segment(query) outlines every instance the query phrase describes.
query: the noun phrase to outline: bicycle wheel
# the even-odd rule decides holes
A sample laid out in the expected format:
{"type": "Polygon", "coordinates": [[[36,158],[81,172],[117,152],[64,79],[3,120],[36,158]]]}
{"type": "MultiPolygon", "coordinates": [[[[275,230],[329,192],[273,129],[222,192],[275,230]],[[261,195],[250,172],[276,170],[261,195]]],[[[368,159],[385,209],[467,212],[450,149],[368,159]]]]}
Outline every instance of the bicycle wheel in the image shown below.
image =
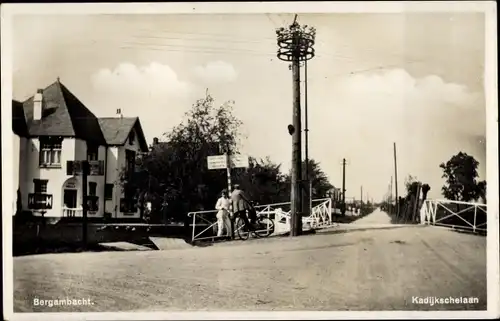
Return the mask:
{"type": "Polygon", "coordinates": [[[267,217],[259,217],[257,221],[257,227],[256,231],[252,232],[258,237],[267,237],[274,233],[274,229],[275,225],[274,224],[274,220],[271,219],[267,217]]]}
{"type": "Polygon", "coordinates": [[[245,228],[245,224],[244,220],[239,217],[236,217],[234,225],[235,233],[241,241],[242,240],[246,240],[249,238],[249,234],[250,234],[245,228]]]}

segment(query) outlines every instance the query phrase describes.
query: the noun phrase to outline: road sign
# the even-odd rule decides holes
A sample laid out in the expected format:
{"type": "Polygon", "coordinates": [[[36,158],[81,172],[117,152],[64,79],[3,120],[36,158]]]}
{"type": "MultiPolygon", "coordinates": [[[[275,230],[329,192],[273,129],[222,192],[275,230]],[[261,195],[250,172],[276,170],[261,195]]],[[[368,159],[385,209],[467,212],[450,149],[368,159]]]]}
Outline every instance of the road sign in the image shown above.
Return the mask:
{"type": "Polygon", "coordinates": [[[244,155],[236,154],[235,155],[231,155],[231,166],[234,168],[240,168],[249,167],[249,159],[248,155],[244,155]]]}
{"type": "Polygon", "coordinates": [[[36,210],[45,209],[52,209],[52,200],[53,198],[51,194],[31,193],[29,194],[28,195],[28,208],[31,209],[38,209],[36,210]]]}
{"type": "Polygon", "coordinates": [[[215,156],[209,156],[207,157],[207,161],[208,169],[223,169],[227,168],[227,156],[225,155],[217,155],[215,156]]]}

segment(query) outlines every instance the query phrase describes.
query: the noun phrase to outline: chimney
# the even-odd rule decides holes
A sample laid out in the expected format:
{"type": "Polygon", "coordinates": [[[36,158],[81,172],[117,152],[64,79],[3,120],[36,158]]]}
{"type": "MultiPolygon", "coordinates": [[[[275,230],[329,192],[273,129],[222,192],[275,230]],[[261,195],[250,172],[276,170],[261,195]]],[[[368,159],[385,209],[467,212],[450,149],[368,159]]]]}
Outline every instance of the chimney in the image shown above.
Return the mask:
{"type": "Polygon", "coordinates": [[[123,118],[123,116],[120,108],[116,110],[116,114],[119,115],[120,118],[123,118]]]}
{"type": "Polygon", "coordinates": [[[43,100],[43,91],[42,89],[38,89],[36,94],[34,96],[34,101],[33,99],[34,104],[33,115],[33,120],[41,120],[42,116],[43,100]]]}

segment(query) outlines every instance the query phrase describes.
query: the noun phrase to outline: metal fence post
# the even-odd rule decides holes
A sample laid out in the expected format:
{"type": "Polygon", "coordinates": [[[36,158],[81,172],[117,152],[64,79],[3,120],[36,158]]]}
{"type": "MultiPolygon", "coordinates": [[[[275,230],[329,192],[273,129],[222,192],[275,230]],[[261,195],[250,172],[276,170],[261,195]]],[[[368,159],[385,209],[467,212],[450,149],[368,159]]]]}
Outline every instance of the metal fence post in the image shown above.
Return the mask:
{"type": "Polygon", "coordinates": [[[477,205],[475,205],[474,208],[474,217],[473,230],[474,234],[476,231],[476,223],[477,209],[477,205]]]}
{"type": "Polygon", "coordinates": [[[193,213],[193,223],[192,238],[192,243],[194,243],[195,235],[195,228],[196,224],[195,226],[196,213],[193,213]]]}

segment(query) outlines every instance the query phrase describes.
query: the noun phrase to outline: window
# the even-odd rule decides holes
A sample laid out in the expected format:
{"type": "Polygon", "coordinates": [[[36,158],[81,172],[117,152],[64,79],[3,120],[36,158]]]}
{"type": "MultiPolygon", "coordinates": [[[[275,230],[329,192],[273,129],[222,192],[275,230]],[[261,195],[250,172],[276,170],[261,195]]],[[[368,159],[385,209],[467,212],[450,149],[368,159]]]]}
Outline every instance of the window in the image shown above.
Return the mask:
{"type": "Polygon", "coordinates": [[[106,184],[105,187],[105,199],[108,200],[112,200],[113,189],[114,185],[112,184],[106,184]]]}
{"type": "Polygon", "coordinates": [[[132,173],[135,171],[136,153],[135,152],[130,150],[126,150],[126,167],[127,173],[131,174],[132,173]]]}
{"type": "Polygon", "coordinates": [[[88,211],[93,214],[97,212],[98,210],[98,206],[97,187],[97,183],[95,182],[88,182],[88,196],[89,196],[87,200],[88,211]]]}
{"type": "Polygon", "coordinates": [[[46,167],[60,167],[61,165],[62,138],[56,137],[47,137],[43,138],[40,138],[40,165],[46,167]]]}
{"type": "Polygon", "coordinates": [[[129,144],[132,145],[134,144],[135,137],[135,133],[134,130],[132,130],[129,135],[128,141],[129,139],[129,144]]]}
{"type": "Polygon", "coordinates": [[[47,193],[47,188],[48,180],[33,179],[34,185],[34,193],[37,194],[43,194],[47,193]]]}
{"type": "Polygon", "coordinates": [[[97,183],[93,182],[89,182],[88,185],[89,183],[89,187],[88,194],[90,196],[97,196],[97,183]]]}
{"type": "Polygon", "coordinates": [[[98,146],[87,143],[87,160],[90,161],[97,161],[98,159],[98,146]]]}

